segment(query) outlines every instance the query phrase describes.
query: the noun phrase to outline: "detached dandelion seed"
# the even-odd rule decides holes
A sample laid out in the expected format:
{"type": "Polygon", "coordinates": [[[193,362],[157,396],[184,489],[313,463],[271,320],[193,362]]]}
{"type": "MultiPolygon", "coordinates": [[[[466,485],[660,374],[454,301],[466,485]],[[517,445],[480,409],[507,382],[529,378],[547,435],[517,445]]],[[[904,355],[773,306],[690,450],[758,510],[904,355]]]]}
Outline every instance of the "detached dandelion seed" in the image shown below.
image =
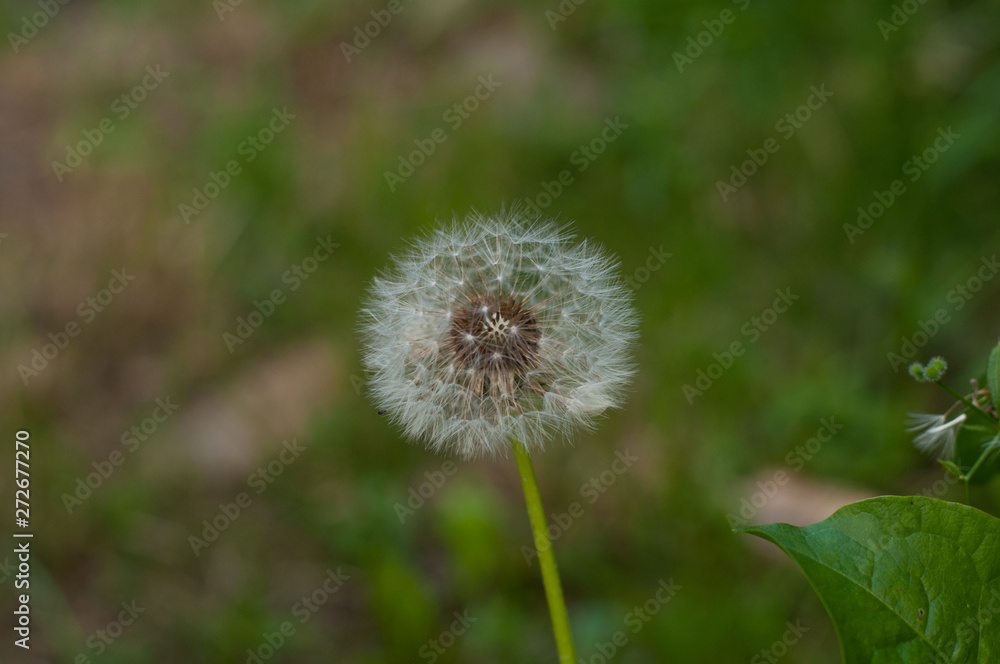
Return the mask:
{"type": "Polygon", "coordinates": [[[966,415],[963,413],[948,421],[946,415],[922,414],[910,413],[907,419],[907,431],[912,432],[921,431],[914,441],[914,445],[923,452],[932,455],[937,454],[940,458],[950,460],[954,457],[955,446],[958,430],[966,419],[966,415]]]}
{"type": "Polygon", "coordinates": [[[629,290],[619,276],[614,258],[590,242],[573,243],[571,233],[548,222],[528,223],[516,209],[491,217],[477,215],[413,241],[410,250],[396,258],[392,267],[373,281],[363,313],[364,365],[369,374],[372,398],[409,437],[425,441],[434,451],[452,451],[466,458],[503,454],[513,437],[535,448],[557,434],[565,436],[591,425],[607,409],[617,407],[634,370],[627,355],[635,339],[636,319],[629,290]]]}
{"type": "Polygon", "coordinates": [[[409,251],[395,258],[393,266],[373,281],[362,315],[363,357],[373,400],[411,438],[422,440],[434,451],[452,451],[464,457],[498,456],[511,445],[521,479],[561,664],[576,663],[568,617],[529,449],[539,449],[547,439],[592,426],[599,415],[619,405],[634,369],[628,355],[636,338],[637,317],[627,288],[611,255],[591,242],[574,242],[572,233],[549,222],[529,222],[518,208],[490,216],[476,215],[413,241],[409,251]]]}

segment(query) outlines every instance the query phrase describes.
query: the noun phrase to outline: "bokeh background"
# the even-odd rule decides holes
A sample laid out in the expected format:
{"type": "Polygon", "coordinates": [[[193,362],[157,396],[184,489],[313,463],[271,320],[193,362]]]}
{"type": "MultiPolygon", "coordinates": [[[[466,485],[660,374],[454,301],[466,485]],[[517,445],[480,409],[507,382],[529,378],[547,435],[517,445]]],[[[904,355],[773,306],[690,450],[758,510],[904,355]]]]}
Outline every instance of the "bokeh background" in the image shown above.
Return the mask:
{"type": "MultiPolygon", "coordinates": [[[[365,398],[355,319],[366,283],[411,236],[441,220],[527,201],[618,253],[642,315],[639,373],[627,406],[571,445],[553,444],[535,459],[547,511],[562,518],[575,501],[583,513],[557,529],[556,548],[581,661],[602,663],[616,630],[629,638],[606,659],[621,662],[839,662],[837,636],[801,573],[769,545],[730,531],[735,522],[814,522],[860,496],[924,492],[956,499],[933,460],[916,453],[902,424],[907,411],[941,411],[949,402],[889,362],[943,308],[949,320],[918,341],[918,360],[943,353],[958,387],[977,374],[998,333],[998,281],[991,272],[969,298],[956,294],[997,251],[1000,160],[1000,6],[995,2],[650,2],[288,1],[0,3],[5,38],[0,57],[0,312],[2,495],[13,501],[13,432],[31,431],[32,650],[14,649],[9,627],[0,649],[3,662],[466,662],[552,662],[555,655],[538,569],[524,560],[530,534],[513,460],[453,462],[406,443],[365,398]],[[779,147],[733,192],[719,188],[768,141],[779,147]],[[905,188],[859,235],[849,231],[861,207],[875,211],[895,179],[905,188]],[[653,598],[662,581],[680,588],[635,630],[634,608],[653,598]],[[844,425],[831,440],[803,455],[825,419],[844,425]],[[766,314],[780,288],[798,297],[784,314],[766,314]],[[736,341],[745,349],[723,372],[710,367],[736,341]],[[719,375],[701,395],[686,397],[700,370],[719,375]],[[611,472],[618,451],[640,458],[625,473],[611,472]],[[439,128],[433,154],[411,157],[439,128]],[[580,490],[595,479],[603,490],[592,503],[580,490]],[[338,244],[326,260],[315,260],[320,242],[338,244]],[[224,514],[242,493],[248,500],[233,519],[224,514]],[[121,603],[144,609],[133,620],[121,603]]],[[[13,624],[12,546],[0,552],[3,624],[13,624]]],[[[996,514],[997,489],[984,486],[975,501],[996,514]]]]}

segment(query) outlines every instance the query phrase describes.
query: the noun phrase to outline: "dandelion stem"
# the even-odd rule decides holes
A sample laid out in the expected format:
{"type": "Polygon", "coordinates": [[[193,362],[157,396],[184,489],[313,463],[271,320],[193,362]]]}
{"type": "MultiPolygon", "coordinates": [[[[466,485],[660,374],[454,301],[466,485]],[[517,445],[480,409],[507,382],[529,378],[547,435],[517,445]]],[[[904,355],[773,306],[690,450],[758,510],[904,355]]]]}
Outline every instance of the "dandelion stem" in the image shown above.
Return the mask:
{"type": "Polygon", "coordinates": [[[525,445],[521,442],[512,438],[511,442],[521,479],[541,571],[555,637],[560,664],[574,664],[576,660],[568,616],[557,567],[554,557],[538,486],[531,459],[525,445]]]}

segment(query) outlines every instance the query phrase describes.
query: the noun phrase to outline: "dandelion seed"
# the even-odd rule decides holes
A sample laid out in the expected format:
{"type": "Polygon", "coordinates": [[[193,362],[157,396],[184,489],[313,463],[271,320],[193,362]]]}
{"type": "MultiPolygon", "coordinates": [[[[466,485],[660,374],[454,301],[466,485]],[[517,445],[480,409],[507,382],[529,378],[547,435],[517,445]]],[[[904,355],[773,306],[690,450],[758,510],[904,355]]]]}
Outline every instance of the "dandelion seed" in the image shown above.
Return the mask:
{"type": "Polygon", "coordinates": [[[571,233],[548,222],[528,222],[517,209],[490,216],[476,215],[415,240],[409,253],[396,257],[391,268],[373,281],[362,313],[363,363],[372,376],[370,383],[373,400],[411,437],[423,440],[435,451],[451,450],[467,458],[504,453],[513,438],[538,447],[555,434],[565,435],[590,426],[605,410],[619,406],[634,369],[628,356],[636,337],[636,314],[614,258],[592,243],[574,243],[571,233]],[[410,289],[407,284],[437,282],[435,289],[410,289]],[[424,365],[431,380],[415,380],[424,365]]]}
{"type": "Polygon", "coordinates": [[[950,459],[954,457],[955,444],[958,431],[967,418],[965,412],[951,420],[947,420],[946,415],[922,414],[916,414],[910,413],[907,419],[907,431],[922,431],[914,440],[915,446],[923,452],[929,454],[936,454],[943,459],[950,459]]]}

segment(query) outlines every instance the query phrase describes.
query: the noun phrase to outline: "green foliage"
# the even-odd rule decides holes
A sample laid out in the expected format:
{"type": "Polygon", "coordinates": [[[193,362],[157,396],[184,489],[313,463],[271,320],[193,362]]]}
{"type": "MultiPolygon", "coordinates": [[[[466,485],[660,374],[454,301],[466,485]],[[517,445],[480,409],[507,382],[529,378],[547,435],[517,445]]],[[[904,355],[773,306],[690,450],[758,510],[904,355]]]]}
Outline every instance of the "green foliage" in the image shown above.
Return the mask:
{"type": "Polygon", "coordinates": [[[838,630],[845,664],[895,663],[986,664],[1000,659],[1000,520],[976,509],[931,498],[898,496],[876,498],[847,505],[822,522],[803,528],[777,524],[739,529],[775,543],[799,565],[821,598],[838,630]]]}
{"type": "Polygon", "coordinates": [[[991,385],[998,381],[997,346],[991,351],[986,364],[986,377],[972,382],[978,386],[987,383],[988,387],[978,387],[965,396],[942,381],[947,364],[943,358],[935,357],[926,365],[913,361],[908,372],[919,382],[933,382],[955,398],[956,402],[942,415],[913,415],[916,424],[909,431],[921,431],[915,441],[916,445],[926,451],[939,452],[943,457],[940,461],[947,472],[965,483],[967,488],[972,483],[981,484],[1000,471],[997,461],[1000,444],[1000,423],[994,403],[985,397],[987,392],[995,398],[991,385]]]}
{"type": "Polygon", "coordinates": [[[987,364],[987,372],[986,377],[993,405],[996,412],[1000,413],[1000,341],[997,345],[993,348],[989,356],[987,364]]]}
{"type": "MultiPolygon", "coordinates": [[[[26,46],[0,54],[5,144],[0,216],[1,352],[10,378],[0,397],[0,425],[30,430],[39,448],[30,492],[38,513],[32,585],[38,656],[56,661],[242,662],[334,568],[352,576],[267,664],[325,661],[352,664],[422,661],[417,650],[467,607],[480,619],[437,664],[547,661],[552,638],[536,565],[524,565],[521,547],[532,543],[512,459],[468,463],[402,525],[396,511],[443,461],[405,442],[366,399],[354,325],[363,286],[410,235],[454,214],[542,196],[565,168],[575,180],[544,208],[619,254],[642,316],[639,374],[626,408],[571,446],[554,441],[536,461],[548,514],[565,514],[575,501],[586,509],[554,542],[581,657],[622,627],[624,617],[667,577],[684,587],[613,662],[747,662],[799,616],[813,627],[779,664],[831,664],[838,658],[835,637],[806,581],[731,534],[725,523],[762,467],[787,467],[786,456],[816,433],[819,418],[837,416],[846,426],[794,475],[815,493],[848,485],[868,495],[922,492],[943,472],[913,449],[900,425],[909,410],[942,412],[951,402],[915,383],[888,362],[942,306],[951,318],[919,351],[928,358],[947,349],[956,386],[982,371],[978,350],[997,342],[997,277],[956,306],[948,296],[1000,242],[996,156],[1000,145],[999,4],[928,2],[884,39],[876,23],[890,17],[891,3],[754,1],[681,73],[672,58],[734,2],[585,2],[553,31],[544,14],[561,3],[409,3],[350,64],[339,48],[386,6],[386,0],[235,2],[221,21],[212,2],[66,2],[26,46]],[[297,435],[308,449],[198,558],[186,540],[247,485],[247,475],[270,462],[280,439],[297,435]],[[76,305],[123,265],[139,277],[25,388],[15,368],[77,316],[76,305]],[[112,113],[109,105],[159,62],[171,75],[60,184],[49,166],[112,113]],[[384,177],[491,70],[503,85],[393,193],[384,177]],[[62,501],[167,394],[181,405],[82,506],[67,514],[62,501]],[[99,657],[87,638],[113,620],[120,602],[134,598],[151,608],[99,657]],[[298,118],[250,163],[242,159],[239,145],[285,104],[298,118]],[[288,299],[232,354],[222,339],[277,287],[288,299]],[[680,392],[737,340],[746,350],[693,406],[680,392]],[[642,459],[591,505],[580,490],[627,447],[642,459]],[[914,182],[901,168],[951,123],[962,137],[914,182]],[[780,148],[725,202],[716,190],[765,140],[778,136],[780,148]],[[320,234],[343,246],[294,292],[282,275],[310,254],[320,234]],[[178,212],[235,158],[242,172],[187,225],[178,212]],[[835,95],[787,140],[774,127],[824,82],[835,95]],[[741,330],[787,286],[801,298],[753,343],[741,330]],[[582,171],[569,159],[617,115],[630,127],[582,171]],[[897,178],[908,188],[860,237],[844,232],[897,178]],[[660,265],[653,251],[674,254],[660,265]]],[[[36,2],[0,4],[4,24],[15,34],[41,8],[36,2]]],[[[996,514],[1000,482],[973,487],[977,502],[996,514]]],[[[14,574],[0,575],[2,591],[14,593],[14,574]]]]}

